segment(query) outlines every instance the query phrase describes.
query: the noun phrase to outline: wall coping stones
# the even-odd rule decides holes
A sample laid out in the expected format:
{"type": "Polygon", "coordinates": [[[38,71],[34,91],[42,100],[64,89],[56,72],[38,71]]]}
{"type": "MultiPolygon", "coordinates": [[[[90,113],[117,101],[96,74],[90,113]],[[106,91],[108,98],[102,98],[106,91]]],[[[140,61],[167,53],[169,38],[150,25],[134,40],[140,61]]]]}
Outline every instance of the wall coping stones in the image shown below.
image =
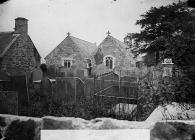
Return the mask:
{"type": "MultiPolygon", "coordinates": [[[[33,121],[36,125],[35,126],[35,135],[33,139],[31,140],[39,140],[40,138],[40,129],[46,130],[55,129],[86,129],[84,130],[91,129],[95,130],[104,129],[149,129],[150,133],[151,139],[157,139],[155,138],[162,139],[182,139],[186,138],[190,139],[195,138],[195,120],[165,120],[156,122],[146,121],[138,122],[136,121],[118,120],[110,118],[98,118],[90,120],[85,120],[81,118],[67,117],[61,117],[45,116],[41,118],[30,117],[1,114],[0,115],[0,128],[3,135],[5,134],[7,130],[6,129],[15,121],[23,122],[28,122],[29,120],[33,121]],[[4,126],[2,125],[4,120],[5,123],[7,124],[4,126]]],[[[19,129],[22,129],[25,124],[23,123],[22,127],[19,129]]],[[[20,137],[23,133],[22,130],[21,131],[20,137]]],[[[15,131],[14,129],[10,129],[10,130],[15,131]]],[[[25,129],[29,129],[27,128],[25,127],[25,129]]]]}

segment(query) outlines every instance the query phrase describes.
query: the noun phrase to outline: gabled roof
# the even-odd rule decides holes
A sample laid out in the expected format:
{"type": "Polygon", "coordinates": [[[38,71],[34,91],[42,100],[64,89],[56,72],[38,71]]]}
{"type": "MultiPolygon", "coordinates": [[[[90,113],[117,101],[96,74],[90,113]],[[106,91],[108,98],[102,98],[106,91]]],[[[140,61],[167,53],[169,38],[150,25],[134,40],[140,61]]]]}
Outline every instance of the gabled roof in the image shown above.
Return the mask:
{"type": "Polygon", "coordinates": [[[67,43],[70,39],[76,46],[77,47],[78,47],[80,52],[82,56],[89,57],[93,51],[97,48],[96,43],[92,43],[78,38],[68,35],[58,46],[45,57],[46,58],[54,52],[56,48],[57,49],[59,47],[66,47],[67,45],[66,41],[67,43]]]}
{"type": "Polygon", "coordinates": [[[106,35],[108,36],[102,41],[98,47],[98,48],[102,46],[107,39],[113,40],[112,41],[115,45],[117,47],[121,50],[121,49],[125,49],[130,47],[129,46],[122,42],[110,35],[106,35]]]}
{"type": "Polygon", "coordinates": [[[109,37],[113,40],[116,45],[121,47],[125,49],[129,48],[129,46],[117,39],[109,35],[107,36],[109,37]]]}
{"type": "Polygon", "coordinates": [[[99,44],[98,48],[93,51],[92,55],[96,55],[95,54],[98,50],[98,49],[103,47],[104,46],[104,42],[108,39],[109,39],[113,42],[114,46],[115,46],[122,52],[129,50],[129,46],[126,44],[117,39],[110,35],[106,35],[108,36],[99,44]]]}
{"type": "Polygon", "coordinates": [[[85,41],[81,39],[71,36],[69,36],[72,40],[81,50],[84,54],[84,55],[89,56],[97,47],[95,43],[91,43],[87,41],[85,41]]]}
{"type": "Polygon", "coordinates": [[[5,53],[15,41],[19,35],[20,34],[14,34],[14,32],[0,32],[0,57],[4,57],[3,56],[5,53]]]}
{"type": "MultiPolygon", "coordinates": [[[[4,55],[11,46],[17,39],[20,35],[21,34],[17,34],[14,32],[0,32],[0,58],[4,56],[4,55]]],[[[39,56],[41,59],[41,57],[35,46],[34,45],[35,50],[39,56]]],[[[31,41],[32,41],[30,37],[28,36],[31,41]]]]}

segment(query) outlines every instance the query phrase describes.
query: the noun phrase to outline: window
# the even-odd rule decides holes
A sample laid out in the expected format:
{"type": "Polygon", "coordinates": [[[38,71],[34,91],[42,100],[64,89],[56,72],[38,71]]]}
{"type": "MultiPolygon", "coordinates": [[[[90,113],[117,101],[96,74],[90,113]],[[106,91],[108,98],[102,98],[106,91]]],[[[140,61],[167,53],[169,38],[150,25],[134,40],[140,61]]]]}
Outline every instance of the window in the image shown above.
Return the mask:
{"type": "Polygon", "coordinates": [[[91,68],[92,66],[91,60],[90,59],[86,59],[87,63],[87,68],[91,68]]]}
{"type": "Polygon", "coordinates": [[[70,60],[64,60],[64,67],[66,68],[70,68],[72,64],[72,61],[70,60]]]}
{"type": "Polygon", "coordinates": [[[111,57],[106,57],[106,66],[111,69],[113,68],[113,58],[111,57]]]}

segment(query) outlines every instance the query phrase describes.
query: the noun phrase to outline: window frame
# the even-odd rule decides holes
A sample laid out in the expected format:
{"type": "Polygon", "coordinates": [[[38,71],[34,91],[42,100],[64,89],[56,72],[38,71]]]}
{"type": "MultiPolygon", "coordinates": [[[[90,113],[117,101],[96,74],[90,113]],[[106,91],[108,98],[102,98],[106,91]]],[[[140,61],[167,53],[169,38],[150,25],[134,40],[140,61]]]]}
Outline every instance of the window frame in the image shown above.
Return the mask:
{"type": "Polygon", "coordinates": [[[106,55],[103,60],[104,65],[108,68],[110,69],[114,69],[115,65],[115,57],[114,57],[111,55],[106,55]],[[107,63],[108,61],[108,66],[107,67],[107,63]],[[108,59],[109,59],[110,60],[108,60],[108,59]]]}
{"type": "Polygon", "coordinates": [[[63,58],[62,61],[62,65],[63,67],[69,69],[67,68],[71,68],[73,61],[73,59],[69,58],[63,58]],[[65,64],[66,62],[66,66],[65,64]]]}

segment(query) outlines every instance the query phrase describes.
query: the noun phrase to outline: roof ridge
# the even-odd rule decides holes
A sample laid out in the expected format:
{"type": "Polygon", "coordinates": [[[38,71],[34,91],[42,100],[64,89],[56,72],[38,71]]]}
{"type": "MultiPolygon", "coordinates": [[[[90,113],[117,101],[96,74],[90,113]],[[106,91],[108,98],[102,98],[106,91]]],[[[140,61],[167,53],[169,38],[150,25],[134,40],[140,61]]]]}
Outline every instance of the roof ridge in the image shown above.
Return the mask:
{"type": "Polygon", "coordinates": [[[120,43],[121,43],[126,46],[128,47],[128,45],[114,37],[110,35],[113,39],[120,43]]]}
{"type": "Polygon", "coordinates": [[[94,43],[81,39],[77,37],[72,36],[68,36],[71,38],[72,37],[79,40],[92,44],[96,45],[96,43],[94,43]]]}
{"type": "Polygon", "coordinates": [[[9,44],[8,44],[0,55],[0,57],[3,57],[4,55],[11,46],[17,39],[20,35],[21,34],[17,34],[15,35],[14,36],[14,37],[9,44]]]}
{"type": "Polygon", "coordinates": [[[79,41],[85,41],[80,39],[72,36],[67,36],[70,37],[70,38],[77,47],[81,53],[82,52],[82,54],[86,55],[86,50],[81,49],[80,45],[74,39],[80,40],[79,41]],[[71,37],[73,37],[72,39],[71,37]],[[75,38],[73,39],[73,38],[75,38]]]}
{"type": "Polygon", "coordinates": [[[67,39],[68,36],[66,37],[54,48],[52,50],[48,55],[46,55],[44,59],[45,59],[50,55],[51,55],[52,52],[59,47],[60,44],[67,39]]]}

